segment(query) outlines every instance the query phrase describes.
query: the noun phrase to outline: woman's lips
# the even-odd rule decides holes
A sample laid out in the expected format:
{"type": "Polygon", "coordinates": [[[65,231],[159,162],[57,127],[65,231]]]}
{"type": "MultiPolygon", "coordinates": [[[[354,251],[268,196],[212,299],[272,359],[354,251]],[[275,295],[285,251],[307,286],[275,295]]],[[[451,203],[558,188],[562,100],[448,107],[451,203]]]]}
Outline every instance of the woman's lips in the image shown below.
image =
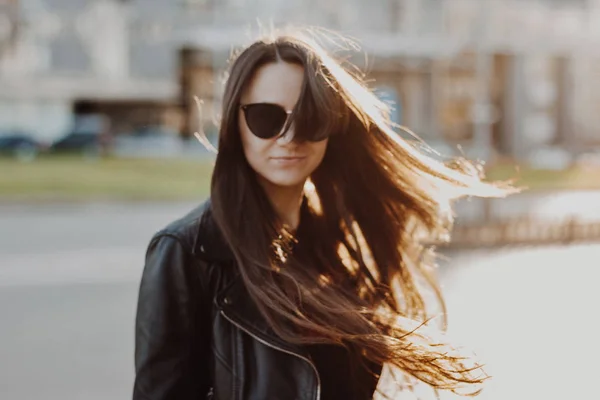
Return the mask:
{"type": "Polygon", "coordinates": [[[290,165],[289,166],[297,164],[303,162],[306,158],[306,156],[284,156],[280,157],[273,157],[271,158],[277,165],[286,166],[290,165]]]}

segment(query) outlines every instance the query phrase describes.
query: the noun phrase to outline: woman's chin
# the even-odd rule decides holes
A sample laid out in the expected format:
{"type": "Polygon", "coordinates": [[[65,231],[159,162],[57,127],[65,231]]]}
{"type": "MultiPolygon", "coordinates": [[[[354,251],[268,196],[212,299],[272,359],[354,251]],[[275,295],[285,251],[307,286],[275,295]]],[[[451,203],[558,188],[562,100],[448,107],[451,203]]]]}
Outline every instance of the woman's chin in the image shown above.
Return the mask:
{"type": "Polygon", "coordinates": [[[277,175],[263,176],[262,180],[269,185],[275,187],[286,188],[303,187],[307,179],[304,175],[300,176],[296,176],[292,174],[275,174],[277,175]]]}

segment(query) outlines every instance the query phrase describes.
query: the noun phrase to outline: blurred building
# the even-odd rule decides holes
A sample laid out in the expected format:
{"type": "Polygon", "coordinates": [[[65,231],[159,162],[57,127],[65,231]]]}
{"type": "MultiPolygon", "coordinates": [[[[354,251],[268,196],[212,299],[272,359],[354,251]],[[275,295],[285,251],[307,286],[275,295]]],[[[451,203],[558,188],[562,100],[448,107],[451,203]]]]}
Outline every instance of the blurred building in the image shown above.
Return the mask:
{"type": "Polygon", "coordinates": [[[221,91],[219,78],[233,47],[247,42],[249,32],[257,32],[257,18],[267,24],[293,23],[328,27],[356,38],[369,55],[367,63],[359,56],[354,61],[367,70],[383,98],[395,104],[394,119],[430,140],[461,144],[483,158],[493,151],[524,158],[540,147],[559,146],[574,150],[599,142],[600,98],[596,76],[600,65],[596,51],[600,42],[600,0],[156,0],[0,0],[19,12],[10,14],[18,30],[4,29],[0,22],[0,128],[11,125],[27,127],[44,137],[53,137],[68,128],[74,112],[97,112],[109,115],[116,131],[124,131],[134,124],[169,124],[189,134],[203,127],[210,131],[221,91]],[[202,115],[198,116],[192,99],[195,94],[204,100],[202,115]]]}
{"type": "MultiPolygon", "coordinates": [[[[276,22],[296,22],[331,27],[358,39],[369,56],[367,63],[359,57],[354,61],[368,71],[374,86],[395,102],[396,120],[433,142],[444,141],[461,145],[469,154],[486,159],[496,153],[525,158],[541,148],[560,147],[575,151],[598,143],[598,99],[594,99],[594,65],[600,65],[595,50],[600,39],[599,27],[593,23],[599,17],[600,1],[594,0],[369,0],[323,1],[238,1],[238,8],[214,7],[210,21],[187,33],[185,43],[188,47],[183,57],[190,73],[184,75],[184,104],[190,105],[188,130],[199,129],[191,96],[196,95],[209,100],[220,92],[210,81],[211,71],[222,69],[235,39],[244,40],[249,20],[258,4],[272,4],[264,14],[276,22]]],[[[213,114],[209,101],[203,116],[213,114]]],[[[206,1],[188,2],[206,6],[206,1]]]]}
{"type": "MultiPolygon", "coordinates": [[[[146,2],[134,2],[111,0],[86,1],[76,0],[0,0],[10,4],[16,15],[10,23],[19,29],[10,46],[3,46],[0,59],[0,130],[18,127],[31,132],[43,139],[53,139],[69,130],[75,113],[101,113],[109,115],[114,130],[125,131],[136,125],[169,122],[178,118],[177,103],[178,86],[170,65],[175,63],[175,50],[177,46],[168,35],[153,34],[153,25],[142,20],[144,14],[138,11],[146,2]],[[162,48],[173,49],[166,52],[162,48]]],[[[155,16],[163,16],[159,6],[152,9],[155,16]]]]}

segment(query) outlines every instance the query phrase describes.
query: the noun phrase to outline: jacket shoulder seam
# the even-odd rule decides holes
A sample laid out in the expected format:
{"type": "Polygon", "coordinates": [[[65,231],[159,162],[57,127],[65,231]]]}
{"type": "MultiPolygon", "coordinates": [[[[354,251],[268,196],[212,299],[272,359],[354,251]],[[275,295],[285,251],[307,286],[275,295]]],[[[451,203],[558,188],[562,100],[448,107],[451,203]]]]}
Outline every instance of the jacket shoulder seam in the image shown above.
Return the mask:
{"type": "Polygon", "coordinates": [[[151,241],[153,243],[164,237],[169,237],[177,241],[189,255],[194,255],[190,245],[180,233],[170,230],[164,229],[157,232],[153,237],[151,241]]]}

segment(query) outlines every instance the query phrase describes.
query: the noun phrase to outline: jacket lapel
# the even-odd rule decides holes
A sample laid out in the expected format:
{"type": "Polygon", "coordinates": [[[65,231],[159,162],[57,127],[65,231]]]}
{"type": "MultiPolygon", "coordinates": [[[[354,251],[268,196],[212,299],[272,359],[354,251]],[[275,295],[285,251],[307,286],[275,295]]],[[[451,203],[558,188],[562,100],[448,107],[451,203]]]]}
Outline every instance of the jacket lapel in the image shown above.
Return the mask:
{"type": "Polygon", "coordinates": [[[250,296],[245,286],[242,278],[238,275],[230,285],[217,295],[216,300],[221,311],[225,313],[227,317],[231,319],[242,328],[252,335],[275,346],[299,355],[305,355],[307,354],[303,347],[299,345],[292,344],[281,339],[277,335],[260,312],[254,301],[250,296]]]}

